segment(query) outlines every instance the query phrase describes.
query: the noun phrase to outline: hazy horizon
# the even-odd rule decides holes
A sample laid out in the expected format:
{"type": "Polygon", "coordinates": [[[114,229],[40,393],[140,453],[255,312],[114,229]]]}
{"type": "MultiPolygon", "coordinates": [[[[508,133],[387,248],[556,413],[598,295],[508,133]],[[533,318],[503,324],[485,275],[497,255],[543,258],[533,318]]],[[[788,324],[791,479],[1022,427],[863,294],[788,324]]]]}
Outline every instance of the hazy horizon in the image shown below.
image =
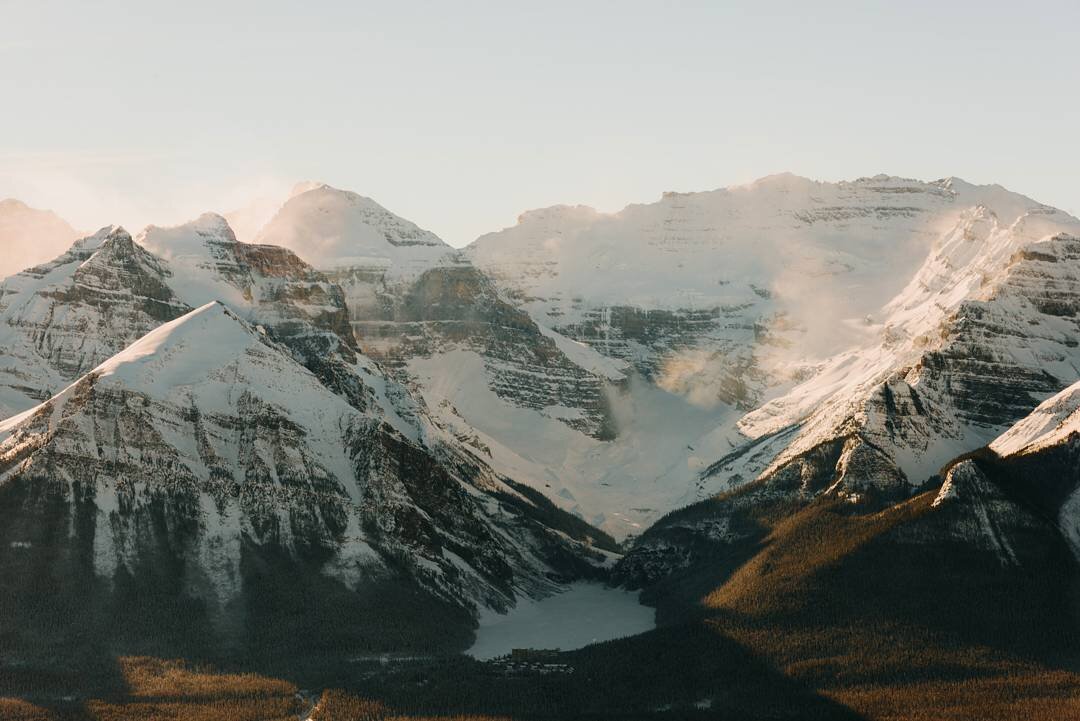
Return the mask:
{"type": "Polygon", "coordinates": [[[883,5],[837,2],[815,7],[812,17],[798,4],[686,3],[671,8],[642,3],[549,4],[533,9],[474,2],[467,11],[407,2],[388,8],[329,2],[316,14],[286,3],[187,4],[182,7],[148,7],[115,2],[90,5],[6,0],[0,38],[0,69],[12,111],[0,121],[0,195],[52,210],[83,231],[116,222],[130,228],[180,223],[205,211],[230,212],[261,198],[282,196],[294,182],[311,179],[367,195],[457,247],[511,224],[525,210],[559,204],[585,204],[606,212],[658,199],[664,191],[709,191],[785,171],[829,182],[883,173],[927,180],[954,175],[976,184],[996,183],[1074,214],[1080,209],[1080,145],[1075,138],[1080,102],[1047,67],[1071,67],[1069,33],[1080,19],[1080,7],[1058,1],[1017,8],[972,3],[883,5]]]}
{"type": "MultiPolygon", "coordinates": [[[[115,225],[123,227],[134,235],[149,226],[170,227],[193,221],[205,213],[215,213],[226,217],[241,240],[251,241],[254,236],[254,231],[262,227],[249,226],[246,233],[241,235],[238,221],[233,217],[247,212],[259,215],[264,223],[269,221],[279,207],[277,200],[283,204],[292,196],[308,189],[300,186],[327,185],[336,189],[366,195],[385,207],[377,195],[366,194],[353,188],[342,187],[316,180],[302,180],[256,195],[250,196],[246,202],[234,207],[214,207],[213,202],[203,210],[165,222],[151,220],[145,223],[133,224],[114,221],[83,227],[71,222],[64,214],[51,207],[33,205],[18,196],[0,197],[0,203],[11,200],[22,203],[32,210],[51,212],[60,220],[68,223],[81,235],[95,232],[104,227],[115,225]]],[[[617,207],[607,208],[590,207],[604,214],[616,214],[633,205],[649,204],[660,201],[667,192],[693,193],[713,191],[748,186],[775,176],[790,175],[817,182],[834,183],[850,182],[879,175],[907,178],[893,173],[869,173],[850,178],[822,179],[791,171],[781,171],[752,179],[744,183],[735,183],[721,186],[673,191],[666,190],[649,199],[632,199],[617,207]]],[[[437,228],[424,227],[423,229],[434,233],[454,247],[462,248],[489,234],[498,232],[516,225],[516,219],[503,226],[490,228],[463,242],[456,243],[442,235],[437,228]]],[[[912,177],[907,179],[923,182],[934,182],[951,178],[971,183],[969,179],[954,175],[931,178],[912,177]]],[[[1005,190],[1025,195],[1038,202],[1044,202],[1021,190],[1003,185],[1005,190]]],[[[521,209],[517,216],[546,207],[553,206],[532,206],[521,209]]],[[[553,205],[588,206],[584,203],[557,203],[553,205]]],[[[1059,208],[1069,213],[1075,215],[1070,209],[1059,208]]],[[[388,211],[395,212],[394,207],[387,207],[388,211]]],[[[975,185],[1001,185],[995,183],[975,185]]]]}

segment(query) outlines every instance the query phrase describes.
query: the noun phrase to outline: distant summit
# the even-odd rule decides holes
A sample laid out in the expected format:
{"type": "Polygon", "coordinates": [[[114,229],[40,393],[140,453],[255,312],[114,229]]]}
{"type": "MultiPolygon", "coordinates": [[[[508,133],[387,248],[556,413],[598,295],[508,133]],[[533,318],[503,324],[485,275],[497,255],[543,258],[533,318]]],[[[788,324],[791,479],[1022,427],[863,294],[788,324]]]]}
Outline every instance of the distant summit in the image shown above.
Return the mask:
{"type": "Polygon", "coordinates": [[[0,200],[0,277],[5,277],[24,269],[50,260],[66,250],[80,234],[52,211],[35,209],[16,199],[0,200]]]}
{"type": "Polygon", "coordinates": [[[289,248],[320,270],[353,267],[380,267],[403,270],[414,261],[426,267],[442,256],[456,252],[436,235],[392,213],[370,198],[322,184],[301,183],[294,189],[294,193],[256,237],[256,242],[289,248]]]}

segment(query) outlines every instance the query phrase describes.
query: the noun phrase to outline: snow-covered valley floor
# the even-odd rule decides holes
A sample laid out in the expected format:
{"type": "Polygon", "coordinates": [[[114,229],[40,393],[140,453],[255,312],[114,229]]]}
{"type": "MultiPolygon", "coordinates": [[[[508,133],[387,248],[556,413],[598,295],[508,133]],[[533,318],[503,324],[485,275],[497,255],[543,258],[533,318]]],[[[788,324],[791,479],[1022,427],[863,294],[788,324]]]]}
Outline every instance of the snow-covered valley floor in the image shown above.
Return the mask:
{"type": "Polygon", "coordinates": [[[481,613],[476,641],[468,653],[477,659],[486,660],[510,653],[513,648],[527,648],[573,650],[593,643],[642,633],[655,627],[654,610],[639,603],[638,593],[610,588],[598,583],[574,583],[565,591],[540,601],[522,600],[506,616],[487,610],[481,613]]]}

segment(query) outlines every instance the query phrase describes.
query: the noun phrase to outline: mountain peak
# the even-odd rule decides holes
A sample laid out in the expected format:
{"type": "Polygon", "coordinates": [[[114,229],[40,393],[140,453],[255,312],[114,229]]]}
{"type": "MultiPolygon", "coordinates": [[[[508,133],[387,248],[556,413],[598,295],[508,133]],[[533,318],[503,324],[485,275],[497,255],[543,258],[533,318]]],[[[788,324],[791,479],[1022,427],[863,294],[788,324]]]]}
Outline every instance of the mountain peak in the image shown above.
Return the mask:
{"type": "Polygon", "coordinates": [[[257,235],[255,242],[288,248],[315,267],[322,270],[353,267],[402,267],[423,258],[433,262],[454,251],[436,235],[389,211],[371,198],[324,184],[320,184],[291,197],[257,235]]]}
{"type": "Polygon", "coordinates": [[[30,210],[30,207],[22,201],[14,198],[7,198],[5,199],[0,199],[0,212],[13,211],[23,211],[30,210]]]}
{"type": "Polygon", "coordinates": [[[103,227],[94,233],[76,240],[72,246],[74,250],[89,251],[96,250],[111,241],[118,241],[131,240],[131,236],[126,229],[119,225],[109,225],[103,227]]]}
{"type": "Polygon", "coordinates": [[[733,187],[746,189],[757,188],[770,188],[787,189],[817,185],[819,183],[811,179],[791,172],[786,171],[761,177],[747,184],[733,187]]]}
{"type": "Polygon", "coordinates": [[[202,256],[206,254],[205,246],[209,242],[234,244],[238,241],[227,220],[217,213],[207,212],[197,218],[180,225],[171,227],[147,226],[139,235],[139,243],[158,256],[168,259],[183,256],[202,256]]]}
{"type": "Polygon", "coordinates": [[[187,226],[205,232],[211,233],[235,240],[235,236],[226,218],[219,214],[214,212],[206,212],[194,220],[187,223],[180,227],[187,226]]]}
{"type": "Polygon", "coordinates": [[[298,198],[304,197],[309,201],[325,206],[335,201],[348,205],[360,206],[396,218],[401,221],[408,222],[388,210],[372,198],[352,191],[338,188],[325,183],[308,182],[296,184],[286,205],[298,198]]]}
{"type": "Polygon", "coordinates": [[[301,181],[294,184],[290,190],[286,200],[290,199],[297,196],[312,190],[323,188],[332,188],[327,184],[320,181],[301,181]]]}
{"type": "Polygon", "coordinates": [[[116,254],[129,254],[134,249],[134,242],[132,237],[128,231],[121,226],[110,226],[109,232],[105,234],[100,245],[96,247],[102,251],[108,250],[110,252],[116,254]]]}

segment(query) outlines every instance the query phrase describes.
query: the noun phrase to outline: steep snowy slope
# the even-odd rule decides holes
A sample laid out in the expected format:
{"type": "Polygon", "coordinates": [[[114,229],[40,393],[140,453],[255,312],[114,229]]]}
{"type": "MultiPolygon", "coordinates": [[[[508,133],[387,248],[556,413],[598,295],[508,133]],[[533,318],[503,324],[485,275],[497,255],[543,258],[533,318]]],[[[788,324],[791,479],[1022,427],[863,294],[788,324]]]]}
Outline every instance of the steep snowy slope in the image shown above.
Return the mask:
{"type": "Polygon", "coordinates": [[[1075,556],[1080,560],[1080,411],[1080,381],[1045,401],[1033,411],[990,444],[989,450],[1002,459],[996,463],[985,463],[993,470],[1002,467],[1013,483],[1021,487],[1033,487],[1039,499],[1040,510],[1057,521],[1075,556]]]}
{"type": "Polygon", "coordinates": [[[1074,434],[1080,434],[1080,382],[1071,385],[1042,403],[1027,416],[1015,424],[990,444],[990,449],[1002,456],[1033,453],[1045,448],[1063,443],[1074,434]]]}
{"type": "Polygon", "coordinates": [[[1080,306],[1080,237],[1059,233],[1064,229],[1080,233],[1080,220],[1044,208],[1029,212],[1005,227],[984,207],[967,213],[902,292],[887,305],[877,341],[831,358],[814,377],[742,418],[730,438],[736,449],[705,473],[720,486],[777,469],[824,444],[857,440],[859,462],[848,453],[836,469],[818,469],[851,480],[856,486],[870,484],[899,493],[933,475],[950,458],[983,445],[1074,378],[1080,365],[1078,313],[1080,306]]]}
{"type": "Polygon", "coordinates": [[[15,199],[0,200],[0,277],[5,277],[29,267],[43,263],[63,252],[78,237],[78,233],[65,221],[52,212],[33,208],[15,199]]]}
{"type": "MultiPolygon", "coordinates": [[[[606,556],[588,547],[582,529],[535,499],[530,500],[488,470],[445,448],[429,449],[411,442],[375,415],[357,410],[294,360],[290,353],[216,301],[160,326],[41,405],[0,423],[0,510],[6,523],[4,553],[70,554],[92,564],[95,577],[118,584],[160,557],[175,574],[164,582],[205,606],[208,619],[243,637],[245,597],[253,592],[249,554],[280,556],[334,585],[336,595],[358,593],[390,578],[406,583],[440,602],[468,611],[476,605],[506,608],[518,594],[537,595],[550,591],[553,576],[579,573],[606,556]],[[75,519],[75,534],[50,535],[48,519],[59,510],[75,519]]],[[[284,585],[288,578],[273,578],[268,583],[284,585]]],[[[378,618],[354,623],[378,625],[378,618]]]]}
{"type": "Polygon", "coordinates": [[[262,323],[275,326],[294,320],[337,331],[347,332],[348,322],[340,290],[294,253],[285,248],[238,242],[226,220],[216,214],[206,214],[193,221],[173,228],[148,227],[136,238],[139,244],[165,261],[171,283],[190,305],[197,306],[213,300],[219,300],[237,308],[245,308],[262,323]]]}

